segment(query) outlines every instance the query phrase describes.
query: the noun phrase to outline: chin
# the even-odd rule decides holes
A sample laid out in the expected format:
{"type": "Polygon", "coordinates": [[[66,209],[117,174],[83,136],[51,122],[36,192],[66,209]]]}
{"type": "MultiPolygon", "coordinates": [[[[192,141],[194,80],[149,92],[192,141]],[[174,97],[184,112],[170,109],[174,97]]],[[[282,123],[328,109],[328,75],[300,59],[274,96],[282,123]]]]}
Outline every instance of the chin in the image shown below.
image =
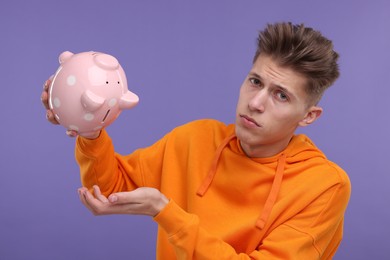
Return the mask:
{"type": "Polygon", "coordinates": [[[254,135],[254,134],[249,131],[245,128],[241,126],[237,125],[236,124],[236,128],[235,133],[237,137],[240,141],[242,143],[244,143],[250,145],[253,143],[256,143],[256,139],[257,139],[254,135]]]}

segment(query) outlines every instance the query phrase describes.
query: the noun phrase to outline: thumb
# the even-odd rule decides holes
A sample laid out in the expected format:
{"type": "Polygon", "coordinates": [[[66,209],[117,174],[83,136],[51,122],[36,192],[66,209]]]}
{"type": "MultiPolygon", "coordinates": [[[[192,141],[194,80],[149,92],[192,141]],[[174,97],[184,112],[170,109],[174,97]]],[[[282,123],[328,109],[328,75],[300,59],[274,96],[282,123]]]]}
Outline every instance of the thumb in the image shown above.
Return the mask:
{"type": "Polygon", "coordinates": [[[145,195],[145,188],[139,188],[134,190],[125,192],[119,192],[111,194],[108,198],[109,202],[115,204],[135,204],[142,203],[143,199],[145,195]]]}
{"type": "Polygon", "coordinates": [[[109,202],[113,204],[118,203],[118,201],[119,199],[117,194],[111,194],[108,198],[109,202]]]}
{"type": "Polygon", "coordinates": [[[117,192],[119,193],[114,193],[109,196],[108,199],[110,203],[115,204],[122,204],[133,203],[134,198],[133,197],[131,192],[117,192]]]}

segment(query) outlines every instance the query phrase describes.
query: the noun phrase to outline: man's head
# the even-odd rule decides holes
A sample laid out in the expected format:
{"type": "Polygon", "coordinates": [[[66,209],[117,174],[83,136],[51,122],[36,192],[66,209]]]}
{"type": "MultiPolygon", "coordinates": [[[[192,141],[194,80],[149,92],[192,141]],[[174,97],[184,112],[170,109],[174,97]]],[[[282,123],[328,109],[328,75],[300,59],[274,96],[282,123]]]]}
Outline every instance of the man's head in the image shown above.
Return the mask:
{"type": "Polygon", "coordinates": [[[241,146],[247,155],[253,157],[264,157],[273,155],[281,151],[288,145],[297,127],[311,125],[322,113],[322,109],[317,104],[326,88],[330,86],[339,75],[337,63],[338,54],[333,51],[332,43],[311,28],[306,28],[302,25],[296,26],[289,23],[281,23],[273,25],[268,25],[264,31],[260,32],[258,40],[258,49],[255,56],[252,67],[241,87],[237,105],[236,124],[236,134],[240,141],[241,146]]]}
{"type": "Polygon", "coordinates": [[[257,49],[253,62],[255,62],[260,55],[268,56],[278,63],[279,66],[289,68],[305,77],[307,80],[305,90],[308,96],[308,105],[312,105],[318,103],[326,89],[332,85],[339,76],[339,70],[337,62],[339,55],[334,51],[332,42],[321,35],[321,33],[303,25],[294,25],[291,23],[278,23],[274,24],[268,24],[266,28],[258,34],[257,49]]]}

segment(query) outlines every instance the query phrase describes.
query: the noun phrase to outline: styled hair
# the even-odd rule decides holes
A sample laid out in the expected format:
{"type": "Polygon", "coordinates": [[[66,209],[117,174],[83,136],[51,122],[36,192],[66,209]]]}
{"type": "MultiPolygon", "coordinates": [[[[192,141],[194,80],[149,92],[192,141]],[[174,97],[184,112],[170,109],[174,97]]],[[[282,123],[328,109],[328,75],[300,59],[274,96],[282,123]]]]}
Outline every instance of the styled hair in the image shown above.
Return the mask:
{"type": "Polygon", "coordinates": [[[296,25],[287,22],[283,23],[268,24],[264,30],[260,32],[257,41],[257,49],[253,61],[254,63],[261,54],[272,58],[280,66],[289,68],[307,78],[307,83],[305,90],[309,98],[309,103],[314,104],[318,103],[326,89],[332,85],[339,76],[339,67],[337,63],[339,55],[333,49],[333,42],[323,36],[320,32],[308,27],[305,27],[304,24],[296,25]]]}

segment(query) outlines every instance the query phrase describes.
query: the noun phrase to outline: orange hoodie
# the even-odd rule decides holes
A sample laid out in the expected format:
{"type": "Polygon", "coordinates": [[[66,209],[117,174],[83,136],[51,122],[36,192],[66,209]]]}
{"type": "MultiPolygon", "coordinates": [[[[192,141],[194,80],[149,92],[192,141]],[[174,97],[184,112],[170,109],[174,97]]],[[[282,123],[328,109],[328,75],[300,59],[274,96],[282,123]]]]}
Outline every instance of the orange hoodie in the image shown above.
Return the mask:
{"type": "Polygon", "coordinates": [[[137,150],[129,155],[123,156],[115,153],[111,140],[104,130],[96,141],[78,137],[76,148],[76,158],[80,166],[83,185],[90,188],[97,183],[105,195],[120,191],[128,191],[143,186],[157,188],[170,199],[169,203],[154,219],[158,224],[157,259],[331,259],[340,243],[342,236],[344,213],[350,197],[350,182],[345,172],[334,163],[326,159],[325,155],[304,135],[294,136],[286,149],[280,153],[269,158],[249,158],[244,154],[234,133],[234,125],[225,126],[222,122],[211,120],[199,120],[177,128],[153,145],[147,148],[137,150]]]}

